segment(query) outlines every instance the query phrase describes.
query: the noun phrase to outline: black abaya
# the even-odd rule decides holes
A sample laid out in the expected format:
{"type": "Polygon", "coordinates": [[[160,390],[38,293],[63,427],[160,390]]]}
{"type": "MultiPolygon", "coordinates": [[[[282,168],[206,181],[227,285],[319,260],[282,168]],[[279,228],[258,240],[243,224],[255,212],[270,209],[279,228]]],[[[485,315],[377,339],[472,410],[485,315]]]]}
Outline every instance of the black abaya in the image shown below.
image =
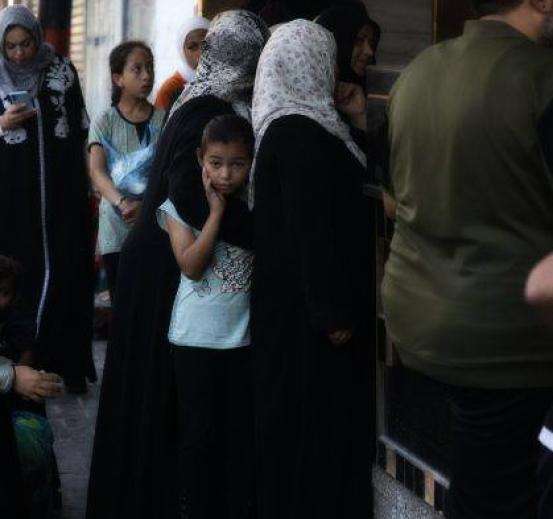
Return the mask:
{"type": "MultiPolygon", "coordinates": [[[[95,375],[91,352],[93,308],[93,255],[92,222],[89,206],[89,185],[84,154],[88,123],[77,73],[73,66],[65,58],[57,57],[47,71],[38,96],[40,108],[38,116],[24,124],[23,128],[5,132],[0,138],[0,254],[13,257],[23,265],[23,281],[21,289],[21,305],[23,310],[32,316],[37,336],[37,357],[41,367],[60,374],[69,382],[82,382],[86,376],[95,381],[95,375]]],[[[0,99],[0,115],[6,107],[0,99]]]]}
{"type": "Polygon", "coordinates": [[[364,170],[342,142],[314,122],[302,116],[286,116],[272,123],[263,137],[257,157],[255,204],[255,237],[256,257],[252,303],[253,338],[255,361],[258,458],[257,488],[259,499],[259,519],[296,519],[301,517],[323,519],[366,519],[372,516],[371,470],[374,440],[371,374],[369,323],[371,312],[369,292],[370,278],[368,201],[361,195],[364,170]],[[330,344],[328,333],[342,329],[353,329],[353,338],[347,345],[339,347],[330,344]]]}
{"type": "MultiPolygon", "coordinates": [[[[176,423],[175,392],[172,376],[172,364],[167,336],[172,306],[179,282],[180,272],[173,255],[168,236],[158,225],[156,211],[176,185],[186,181],[196,187],[197,198],[205,198],[196,151],[200,144],[203,128],[215,116],[232,113],[232,106],[210,95],[188,101],[171,117],[160,139],[140,219],[125,242],[120,258],[112,334],[107,354],[90,478],[87,513],[87,519],[153,518],[159,519],[176,517],[176,423]]],[[[225,239],[232,243],[234,239],[230,232],[225,239]]],[[[202,218],[194,212],[190,218],[202,218]]]]}

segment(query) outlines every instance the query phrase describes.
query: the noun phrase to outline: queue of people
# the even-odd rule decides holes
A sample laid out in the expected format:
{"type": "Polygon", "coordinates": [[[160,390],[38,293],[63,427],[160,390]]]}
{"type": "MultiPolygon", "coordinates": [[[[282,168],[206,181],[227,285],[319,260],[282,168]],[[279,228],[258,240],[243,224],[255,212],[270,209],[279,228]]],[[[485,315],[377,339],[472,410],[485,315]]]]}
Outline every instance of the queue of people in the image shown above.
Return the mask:
{"type": "MultiPolygon", "coordinates": [[[[366,344],[370,331],[363,311],[369,301],[368,244],[354,236],[368,235],[369,215],[362,193],[367,160],[363,148],[365,100],[361,87],[353,82],[336,84],[337,48],[334,36],[321,25],[300,19],[277,28],[272,36],[262,19],[246,11],[228,11],[216,17],[208,30],[194,79],[173,104],[161,136],[138,218],[123,245],[120,257],[112,330],[104,374],[88,494],[87,518],[132,517],[369,517],[372,512],[369,467],[372,459],[369,354],[366,344]],[[339,253],[345,246],[351,250],[346,259],[339,253]]],[[[367,51],[363,34],[355,60],[352,44],[350,62],[374,59],[375,48],[367,51]]],[[[361,27],[372,44],[375,35],[364,27],[371,21],[365,13],[361,27]]]]}
{"type": "MultiPolygon", "coordinates": [[[[293,20],[270,30],[260,17],[246,10],[224,11],[211,22],[199,17],[186,23],[177,41],[184,65],[163,85],[153,106],[154,56],[144,41],[126,41],[111,51],[112,104],[90,127],[74,66],[44,43],[37,19],[19,5],[0,10],[0,152],[7,174],[0,176],[0,450],[6,469],[0,470],[0,511],[3,517],[52,517],[59,506],[57,471],[43,399],[59,395],[63,383],[77,393],[95,376],[91,359],[93,252],[88,180],[101,198],[97,247],[106,269],[113,310],[89,481],[87,519],[144,518],[364,519],[374,516],[371,473],[375,445],[371,335],[370,210],[362,189],[373,157],[366,142],[364,70],[376,60],[381,31],[360,2],[329,8],[313,21],[293,20]],[[37,455],[25,457],[22,413],[30,413],[36,423],[31,441],[42,446],[40,472],[33,471],[37,455]]],[[[390,176],[383,190],[397,224],[382,290],[387,324],[404,365],[442,383],[452,411],[452,451],[448,518],[535,518],[540,500],[540,519],[552,517],[551,427],[543,427],[540,480],[538,484],[539,433],[553,400],[551,332],[532,304],[548,317],[551,295],[540,281],[551,272],[541,265],[524,288],[531,267],[553,249],[549,141],[551,134],[553,0],[473,0],[480,19],[467,23],[463,37],[427,49],[407,67],[392,93],[389,111],[390,176]]]]}

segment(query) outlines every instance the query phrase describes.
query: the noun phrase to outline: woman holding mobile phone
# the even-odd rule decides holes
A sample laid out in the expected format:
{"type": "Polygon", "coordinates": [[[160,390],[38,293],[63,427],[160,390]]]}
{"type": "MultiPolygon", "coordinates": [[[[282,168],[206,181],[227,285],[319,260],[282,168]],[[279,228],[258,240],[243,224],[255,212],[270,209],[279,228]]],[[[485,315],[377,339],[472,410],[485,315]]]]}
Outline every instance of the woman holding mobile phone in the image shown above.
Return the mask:
{"type": "Polygon", "coordinates": [[[0,178],[0,251],[21,263],[26,274],[21,293],[21,306],[33,321],[38,345],[35,364],[42,369],[58,373],[63,377],[70,391],[86,391],[86,377],[95,378],[91,350],[93,299],[93,245],[88,200],[89,194],[84,149],[89,126],[77,73],[70,61],[56,54],[44,41],[38,21],[27,7],[19,5],[0,10],[0,160],[2,167],[0,178]]]}

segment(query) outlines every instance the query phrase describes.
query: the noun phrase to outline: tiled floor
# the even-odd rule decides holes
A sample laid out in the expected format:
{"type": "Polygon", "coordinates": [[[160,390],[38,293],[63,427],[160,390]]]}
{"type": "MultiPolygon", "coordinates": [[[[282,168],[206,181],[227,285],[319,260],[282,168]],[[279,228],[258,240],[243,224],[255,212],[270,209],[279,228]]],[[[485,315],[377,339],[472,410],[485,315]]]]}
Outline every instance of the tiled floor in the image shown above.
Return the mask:
{"type": "Polygon", "coordinates": [[[412,493],[396,481],[391,478],[383,471],[379,468],[376,468],[373,473],[373,477],[375,488],[375,501],[376,515],[377,519],[444,519],[442,515],[438,514],[430,508],[427,504],[420,500],[412,493]]]}
{"type": "MultiPolygon", "coordinates": [[[[66,395],[49,403],[48,412],[56,439],[55,447],[61,477],[64,508],[63,519],[81,519],[85,518],[86,498],[86,493],[95,423],[97,412],[100,385],[100,381],[95,384],[89,386],[89,391],[85,396],[66,395]]],[[[94,344],[94,357],[100,380],[105,356],[105,343],[99,342],[94,344]]]]}
{"type": "MultiPolygon", "coordinates": [[[[100,386],[99,382],[90,386],[90,392],[84,396],[67,395],[49,403],[48,410],[56,438],[56,451],[61,475],[64,506],[63,519],[85,519],[86,493],[95,422],[97,411],[100,386]]],[[[438,517],[423,503],[412,494],[377,468],[375,471],[376,507],[378,519],[434,519],[438,517]]],[[[99,377],[101,378],[105,352],[105,343],[99,342],[94,345],[94,355],[99,377]]]]}

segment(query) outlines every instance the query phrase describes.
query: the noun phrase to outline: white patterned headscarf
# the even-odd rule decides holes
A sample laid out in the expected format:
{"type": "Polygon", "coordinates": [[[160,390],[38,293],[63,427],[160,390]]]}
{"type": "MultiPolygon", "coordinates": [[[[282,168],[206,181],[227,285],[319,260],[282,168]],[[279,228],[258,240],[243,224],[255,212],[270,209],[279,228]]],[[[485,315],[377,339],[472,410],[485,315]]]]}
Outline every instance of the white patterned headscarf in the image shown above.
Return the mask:
{"type": "Polygon", "coordinates": [[[235,111],[241,116],[251,119],[250,105],[257,64],[262,51],[270,35],[268,27],[260,17],[246,10],[232,10],[221,13],[213,20],[205,40],[195,79],[185,89],[172,108],[171,115],[186,102],[194,98],[206,95],[212,95],[232,104],[235,111]]]}
{"type": "MultiPolygon", "coordinates": [[[[305,20],[296,20],[280,26],[272,35],[263,52],[259,62],[254,93],[252,116],[257,149],[265,132],[273,121],[288,115],[300,115],[308,117],[318,123],[330,133],[343,141],[349,150],[364,167],[367,163],[365,154],[352,138],[349,128],[337,111],[334,104],[335,72],[337,51],[335,40],[331,33],[316,23],[305,20]]],[[[256,174],[254,165],[252,176],[256,174]]],[[[251,186],[253,196],[253,176],[251,186]]]]}

